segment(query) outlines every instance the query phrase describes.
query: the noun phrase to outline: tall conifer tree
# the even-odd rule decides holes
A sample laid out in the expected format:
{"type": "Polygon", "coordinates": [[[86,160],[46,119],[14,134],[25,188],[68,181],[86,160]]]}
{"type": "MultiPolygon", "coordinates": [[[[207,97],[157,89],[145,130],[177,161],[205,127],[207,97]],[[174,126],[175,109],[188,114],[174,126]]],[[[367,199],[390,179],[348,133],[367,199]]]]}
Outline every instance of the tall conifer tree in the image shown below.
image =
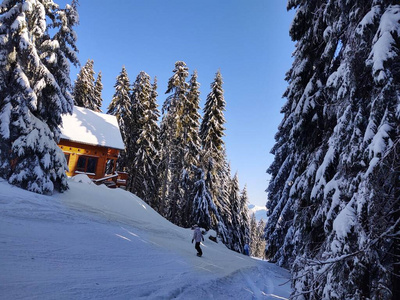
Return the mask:
{"type": "Polygon", "coordinates": [[[88,59],[85,65],[81,69],[75,81],[74,88],[74,104],[77,106],[92,109],[94,108],[95,98],[95,76],[94,78],[95,73],[93,68],[94,64],[93,60],[88,59]]]}
{"type": "Polygon", "coordinates": [[[108,108],[107,114],[113,115],[117,117],[118,122],[122,138],[124,142],[125,147],[124,151],[121,151],[117,163],[117,170],[123,171],[127,166],[127,160],[126,155],[127,147],[130,142],[128,132],[130,124],[132,119],[131,104],[130,91],[131,93],[130,81],[125,67],[123,67],[120,73],[117,78],[114,86],[115,90],[112,100],[108,108]]]}
{"type": "MultiPolygon", "coordinates": [[[[196,171],[200,166],[200,161],[201,142],[199,137],[200,117],[199,111],[200,95],[199,89],[200,85],[197,81],[197,71],[194,71],[190,80],[186,101],[182,106],[182,118],[180,126],[184,130],[180,133],[182,134],[183,148],[183,175],[181,179],[181,185],[183,192],[183,207],[184,213],[182,222],[184,226],[189,226],[195,223],[191,218],[191,214],[193,202],[193,193],[197,193],[199,186],[195,187],[195,182],[199,180],[196,175],[201,171],[196,171]],[[195,188],[196,192],[193,191],[195,188]]],[[[207,214],[209,209],[212,211],[211,207],[207,208],[207,214]]],[[[204,191],[204,193],[208,193],[208,191],[204,191]]]]}
{"type": "Polygon", "coordinates": [[[262,219],[257,222],[256,217],[254,213],[253,212],[250,218],[249,233],[251,256],[252,256],[264,259],[265,246],[266,242],[265,241],[264,235],[265,223],[262,219]]]}
{"type": "Polygon", "coordinates": [[[156,82],[151,86],[149,75],[142,71],[139,74],[132,88],[131,102],[132,104],[132,121],[129,133],[131,142],[128,147],[128,161],[130,177],[129,183],[127,188],[131,191],[150,204],[154,205],[158,185],[157,182],[157,175],[156,171],[158,160],[158,143],[159,129],[157,124],[159,115],[156,102],[156,82]]]}
{"type": "Polygon", "coordinates": [[[196,71],[194,71],[190,79],[188,92],[186,97],[187,101],[183,106],[183,117],[181,123],[182,128],[184,128],[183,137],[184,143],[186,144],[185,155],[185,168],[189,170],[192,165],[199,166],[199,156],[201,148],[201,143],[199,135],[200,120],[201,118],[199,113],[200,93],[199,89],[200,85],[197,81],[198,76],[196,71]]]}
{"type": "Polygon", "coordinates": [[[249,241],[250,239],[249,245],[250,249],[250,253],[252,256],[256,256],[255,254],[257,250],[257,241],[258,237],[257,222],[256,217],[254,211],[251,215],[250,220],[250,232],[249,241]]]}
{"type": "Polygon", "coordinates": [[[222,88],[223,81],[220,71],[218,71],[212,84],[211,85],[211,92],[209,93],[205,104],[203,120],[200,129],[200,134],[203,150],[203,163],[206,168],[206,170],[212,173],[217,173],[221,170],[224,163],[224,159],[223,155],[225,146],[223,139],[225,129],[224,126],[225,120],[224,113],[226,104],[224,97],[224,92],[222,88]]]}
{"type": "Polygon", "coordinates": [[[197,224],[201,227],[207,230],[212,228],[212,223],[211,216],[217,214],[216,208],[213,202],[210,194],[207,189],[206,183],[205,182],[204,171],[200,168],[193,166],[194,179],[193,196],[193,203],[191,206],[191,210],[190,219],[193,224],[197,224]]]}
{"type": "MultiPolygon", "coordinates": [[[[240,207],[239,205],[240,213],[240,237],[241,243],[244,247],[245,244],[249,242],[250,236],[250,222],[248,206],[249,198],[248,200],[247,186],[245,186],[242,191],[240,195],[240,207]]],[[[243,248],[241,250],[243,253],[243,248]]]]}
{"type": "Polygon", "coordinates": [[[181,179],[183,174],[184,154],[183,134],[186,130],[182,125],[183,112],[185,107],[184,104],[187,103],[187,98],[189,85],[186,81],[188,75],[188,68],[183,61],[176,62],[173,76],[169,79],[166,94],[170,94],[165,101],[163,107],[163,116],[161,124],[161,140],[162,146],[160,172],[162,177],[161,182],[161,200],[166,211],[164,212],[169,220],[177,224],[181,224],[182,218],[182,209],[184,205],[184,196],[181,187],[181,179]]]}
{"type": "Polygon", "coordinates": [[[77,5],[76,1],[62,9],[52,1],[29,1],[13,0],[3,2],[0,6],[0,34],[2,38],[0,42],[0,137],[0,175],[11,183],[38,193],[51,194],[55,186],[60,192],[67,188],[65,171],[67,167],[64,155],[57,145],[60,135],[61,115],[72,112],[73,101],[70,94],[69,63],[78,64],[76,53],[76,38],[72,27],[78,23],[77,5]],[[54,28],[50,33],[49,27],[54,28]]]}
{"type": "Polygon", "coordinates": [[[244,245],[241,237],[241,216],[240,205],[241,207],[240,200],[240,190],[238,177],[237,172],[230,181],[229,190],[229,198],[231,214],[232,218],[230,223],[225,224],[228,228],[229,235],[231,239],[227,245],[231,249],[240,253],[243,252],[244,245]]]}
{"type": "Polygon", "coordinates": [[[103,84],[102,83],[102,75],[101,71],[100,71],[97,76],[94,86],[94,97],[92,107],[91,109],[96,112],[101,112],[101,108],[103,100],[102,97],[103,84]]]}
{"type": "Polygon", "coordinates": [[[265,247],[266,243],[264,234],[265,224],[265,223],[262,218],[258,223],[257,226],[257,233],[256,240],[255,251],[253,255],[256,257],[264,259],[265,255],[265,247]]]}
{"type": "Polygon", "coordinates": [[[225,243],[229,243],[228,238],[226,225],[230,222],[229,218],[230,216],[227,197],[228,189],[227,183],[231,180],[225,155],[225,145],[223,140],[225,117],[224,119],[225,102],[222,85],[223,83],[220,71],[218,71],[211,86],[211,90],[207,97],[204,109],[204,114],[200,129],[200,135],[202,146],[201,160],[203,168],[205,172],[207,187],[217,208],[219,216],[213,216],[213,225],[218,231],[225,243]]]}

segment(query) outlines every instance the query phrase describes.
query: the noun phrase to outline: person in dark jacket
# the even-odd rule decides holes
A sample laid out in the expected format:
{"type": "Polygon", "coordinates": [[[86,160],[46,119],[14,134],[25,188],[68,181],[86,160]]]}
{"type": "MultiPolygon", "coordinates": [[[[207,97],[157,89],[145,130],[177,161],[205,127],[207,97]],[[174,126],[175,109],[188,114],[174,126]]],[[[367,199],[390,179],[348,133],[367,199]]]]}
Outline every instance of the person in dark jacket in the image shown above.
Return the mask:
{"type": "Polygon", "coordinates": [[[246,244],[244,246],[244,254],[248,256],[249,256],[249,245],[246,241],[246,244]]]}
{"type": "Polygon", "coordinates": [[[196,223],[192,228],[194,231],[193,237],[192,240],[192,244],[195,240],[195,249],[198,251],[197,256],[201,257],[202,255],[202,250],[200,247],[201,240],[202,241],[204,241],[204,238],[200,230],[200,229],[196,223]]]}

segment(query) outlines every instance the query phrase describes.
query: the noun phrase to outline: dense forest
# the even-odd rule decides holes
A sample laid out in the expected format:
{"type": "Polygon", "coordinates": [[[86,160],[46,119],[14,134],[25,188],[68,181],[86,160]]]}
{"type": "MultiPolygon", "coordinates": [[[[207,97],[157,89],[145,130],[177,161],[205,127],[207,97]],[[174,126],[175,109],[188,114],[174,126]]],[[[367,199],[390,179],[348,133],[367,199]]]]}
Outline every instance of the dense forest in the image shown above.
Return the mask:
{"type": "Polygon", "coordinates": [[[287,75],[288,86],[284,96],[288,100],[281,110],[284,116],[276,136],[276,143],[272,150],[275,158],[268,170],[272,177],[268,190],[267,206],[269,217],[265,230],[266,244],[266,254],[269,260],[292,270],[293,299],[400,299],[399,239],[400,171],[400,6],[398,1],[313,1],[289,0],[287,9],[295,9],[296,13],[290,29],[290,35],[296,43],[293,64],[287,75]]]}

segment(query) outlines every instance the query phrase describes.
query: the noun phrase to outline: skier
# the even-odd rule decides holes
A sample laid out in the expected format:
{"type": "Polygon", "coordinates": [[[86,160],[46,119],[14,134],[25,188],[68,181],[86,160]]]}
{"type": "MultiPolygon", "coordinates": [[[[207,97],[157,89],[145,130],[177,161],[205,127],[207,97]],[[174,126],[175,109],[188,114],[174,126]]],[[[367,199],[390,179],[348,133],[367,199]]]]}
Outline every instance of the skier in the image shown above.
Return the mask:
{"type": "Polygon", "coordinates": [[[205,240],[204,239],[204,238],[200,230],[200,229],[196,223],[192,228],[192,230],[194,230],[193,238],[192,239],[192,244],[194,240],[195,242],[195,249],[198,251],[197,256],[200,257],[202,256],[202,250],[200,247],[200,242],[205,240]]]}
{"type": "Polygon", "coordinates": [[[245,255],[249,256],[249,246],[247,242],[246,243],[244,246],[244,249],[245,255]]]}

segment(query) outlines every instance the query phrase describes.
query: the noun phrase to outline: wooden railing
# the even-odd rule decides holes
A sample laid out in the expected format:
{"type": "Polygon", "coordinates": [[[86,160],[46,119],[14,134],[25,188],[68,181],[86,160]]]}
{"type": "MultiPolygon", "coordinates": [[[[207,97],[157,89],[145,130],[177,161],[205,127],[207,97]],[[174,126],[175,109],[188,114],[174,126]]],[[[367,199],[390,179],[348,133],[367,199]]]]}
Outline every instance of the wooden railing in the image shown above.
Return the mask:
{"type": "Polygon", "coordinates": [[[93,182],[97,185],[104,184],[109,187],[111,188],[122,187],[126,187],[127,177],[128,179],[128,173],[124,172],[116,172],[113,174],[111,174],[99,179],[92,179],[93,182]]]}

